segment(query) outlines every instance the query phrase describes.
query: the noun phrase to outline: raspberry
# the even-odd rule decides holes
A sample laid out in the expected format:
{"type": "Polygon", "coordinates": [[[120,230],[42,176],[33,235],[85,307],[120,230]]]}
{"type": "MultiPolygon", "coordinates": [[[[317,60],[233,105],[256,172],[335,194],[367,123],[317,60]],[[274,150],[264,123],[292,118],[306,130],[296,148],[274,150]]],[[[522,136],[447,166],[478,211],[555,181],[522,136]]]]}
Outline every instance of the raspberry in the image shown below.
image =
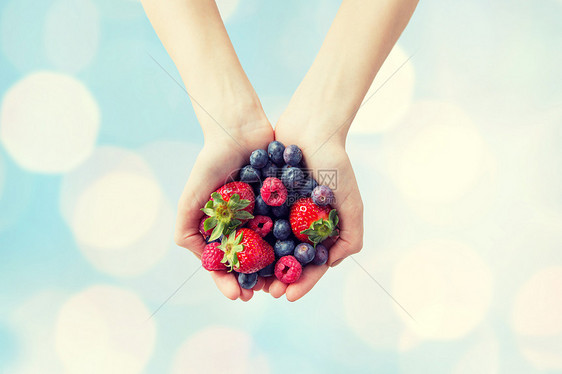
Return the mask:
{"type": "Polygon", "coordinates": [[[286,284],[290,284],[296,282],[300,278],[302,271],[302,267],[298,260],[292,255],[288,255],[280,258],[277,262],[275,268],[275,276],[282,282],[286,284]]]}
{"type": "Polygon", "coordinates": [[[264,201],[267,205],[274,206],[280,206],[286,201],[288,192],[286,188],[280,179],[273,177],[269,177],[264,180],[261,188],[260,193],[264,201]]]}
{"type": "Polygon", "coordinates": [[[217,248],[221,243],[217,242],[212,242],[214,243],[207,244],[204,249],[202,253],[201,258],[202,264],[205,269],[210,271],[219,270],[227,270],[227,267],[220,261],[224,258],[224,253],[221,249],[217,248]]]}
{"type": "Polygon", "coordinates": [[[267,216],[258,215],[251,220],[247,222],[247,227],[259,234],[262,238],[271,232],[273,226],[273,222],[271,218],[267,216]]]}

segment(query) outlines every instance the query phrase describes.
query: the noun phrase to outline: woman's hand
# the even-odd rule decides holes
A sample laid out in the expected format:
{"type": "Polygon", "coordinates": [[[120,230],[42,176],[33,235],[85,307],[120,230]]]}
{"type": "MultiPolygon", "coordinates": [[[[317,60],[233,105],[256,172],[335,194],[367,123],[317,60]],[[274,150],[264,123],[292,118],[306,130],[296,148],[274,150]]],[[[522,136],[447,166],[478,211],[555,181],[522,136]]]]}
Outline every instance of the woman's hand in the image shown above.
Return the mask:
{"type": "MultiPolygon", "coordinates": [[[[199,258],[206,244],[202,236],[199,232],[199,223],[204,214],[200,210],[209,199],[212,192],[229,180],[230,175],[246,163],[252,150],[259,148],[266,148],[269,142],[273,141],[273,129],[264,116],[256,121],[250,121],[240,126],[232,126],[221,128],[218,124],[205,134],[205,143],[194,165],[179,201],[175,235],[175,241],[179,246],[189,249],[199,258]]],[[[211,274],[219,290],[227,297],[234,300],[239,298],[246,302],[253,297],[253,290],[242,289],[239,285],[234,272],[214,271],[211,274]]],[[[262,278],[253,289],[258,290],[262,288],[264,282],[262,278]]]]}

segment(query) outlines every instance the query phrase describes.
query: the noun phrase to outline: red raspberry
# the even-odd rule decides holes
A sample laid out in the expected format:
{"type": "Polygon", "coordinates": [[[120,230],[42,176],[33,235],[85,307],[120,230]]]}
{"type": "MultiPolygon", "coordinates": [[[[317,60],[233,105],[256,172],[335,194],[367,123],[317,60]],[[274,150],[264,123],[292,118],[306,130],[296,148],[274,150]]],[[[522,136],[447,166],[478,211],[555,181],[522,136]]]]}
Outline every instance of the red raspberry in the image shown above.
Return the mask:
{"type": "Polygon", "coordinates": [[[290,284],[296,282],[300,278],[302,271],[302,266],[299,262],[295,257],[291,255],[287,255],[280,258],[277,262],[275,266],[275,276],[282,282],[286,284],[290,284]]]}
{"type": "Polygon", "coordinates": [[[269,177],[264,180],[260,192],[262,198],[267,205],[272,206],[280,206],[286,201],[288,193],[286,188],[280,179],[273,177],[269,177]]]}
{"type": "Polygon", "coordinates": [[[273,222],[271,218],[266,216],[257,215],[247,223],[247,227],[252,230],[259,234],[262,238],[266,236],[271,231],[273,226],[273,222]]]}
{"type": "Polygon", "coordinates": [[[204,249],[202,253],[201,258],[202,264],[205,269],[210,271],[219,270],[227,270],[226,264],[220,263],[224,256],[224,251],[220,250],[222,249],[216,248],[222,243],[216,242],[212,242],[214,243],[207,244],[204,249]]]}
{"type": "Polygon", "coordinates": [[[199,231],[206,241],[209,238],[212,233],[213,230],[211,229],[207,231],[204,230],[204,223],[207,218],[209,218],[208,216],[204,216],[203,218],[202,216],[199,226],[199,231]]]}

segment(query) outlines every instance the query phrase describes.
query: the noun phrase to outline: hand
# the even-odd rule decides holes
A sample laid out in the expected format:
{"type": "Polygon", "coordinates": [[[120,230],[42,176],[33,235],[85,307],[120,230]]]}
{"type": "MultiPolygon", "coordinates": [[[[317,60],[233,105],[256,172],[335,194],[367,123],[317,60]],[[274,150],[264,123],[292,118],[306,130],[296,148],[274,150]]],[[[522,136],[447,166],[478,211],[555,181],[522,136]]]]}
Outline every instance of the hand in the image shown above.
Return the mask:
{"type": "MultiPolygon", "coordinates": [[[[176,223],[175,238],[177,245],[189,249],[199,258],[206,244],[199,231],[199,223],[204,214],[200,210],[210,198],[210,194],[227,181],[232,172],[247,163],[251,151],[258,148],[266,148],[269,142],[273,141],[273,129],[267,120],[258,120],[260,121],[247,123],[242,127],[229,128],[225,130],[214,124],[213,131],[206,132],[204,146],[197,158],[179,201],[178,214],[176,223]]],[[[210,272],[219,290],[228,298],[234,300],[239,298],[246,302],[251,299],[254,291],[243,289],[239,286],[235,274],[222,271],[210,272]]],[[[263,286],[264,280],[260,279],[253,290],[260,290],[263,286]]]]}
{"type": "Polygon", "coordinates": [[[327,240],[330,253],[328,263],[321,266],[308,265],[297,282],[287,285],[276,279],[269,281],[264,285],[264,289],[277,298],[285,294],[289,301],[296,301],[310,291],[318,281],[326,272],[330,266],[336,266],[348,256],[361,251],[363,240],[363,205],[353,169],[345,149],[345,141],[343,136],[323,131],[318,131],[317,125],[310,126],[292,121],[287,121],[282,117],[276,127],[275,132],[276,139],[286,145],[295,144],[302,149],[306,167],[312,169],[316,178],[318,169],[336,170],[337,176],[337,185],[334,191],[336,201],[333,207],[337,209],[340,220],[340,231],[339,236],[335,241],[327,240]]]}

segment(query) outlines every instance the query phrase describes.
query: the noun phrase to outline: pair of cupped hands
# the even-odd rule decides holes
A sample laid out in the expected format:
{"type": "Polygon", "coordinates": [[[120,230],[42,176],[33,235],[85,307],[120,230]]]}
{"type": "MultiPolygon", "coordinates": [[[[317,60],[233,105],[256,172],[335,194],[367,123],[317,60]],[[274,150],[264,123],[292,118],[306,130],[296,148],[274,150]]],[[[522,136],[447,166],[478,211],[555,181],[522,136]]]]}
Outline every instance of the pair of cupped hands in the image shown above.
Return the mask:
{"type": "Polygon", "coordinates": [[[330,250],[329,260],[326,264],[319,266],[307,266],[299,280],[293,284],[287,285],[273,277],[265,278],[259,277],[257,284],[251,289],[244,289],[239,286],[235,272],[213,271],[211,274],[219,290],[229,299],[248,301],[252,298],[255,292],[262,290],[277,298],[285,294],[289,301],[298,300],[311,290],[328,269],[339,264],[348,256],[361,251],[363,236],[363,205],[352,166],[345,148],[345,139],[347,131],[328,130],[329,126],[286,112],[281,116],[274,129],[266,117],[260,104],[256,104],[248,116],[221,117],[225,120],[219,123],[215,118],[207,118],[207,126],[202,125],[206,142],[197,158],[179,201],[175,235],[177,245],[189,249],[199,258],[206,244],[199,231],[199,224],[203,214],[200,210],[209,199],[212,192],[229,180],[229,176],[236,170],[247,164],[252,151],[256,149],[267,149],[267,145],[275,139],[286,145],[296,144],[302,149],[306,167],[313,170],[314,176],[318,170],[337,170],[337,185],[334,191],[336,202],[333,207],[337,209],[340,220],[339,236],[335,239],[329,239],[324,243],[330,250]]]}

